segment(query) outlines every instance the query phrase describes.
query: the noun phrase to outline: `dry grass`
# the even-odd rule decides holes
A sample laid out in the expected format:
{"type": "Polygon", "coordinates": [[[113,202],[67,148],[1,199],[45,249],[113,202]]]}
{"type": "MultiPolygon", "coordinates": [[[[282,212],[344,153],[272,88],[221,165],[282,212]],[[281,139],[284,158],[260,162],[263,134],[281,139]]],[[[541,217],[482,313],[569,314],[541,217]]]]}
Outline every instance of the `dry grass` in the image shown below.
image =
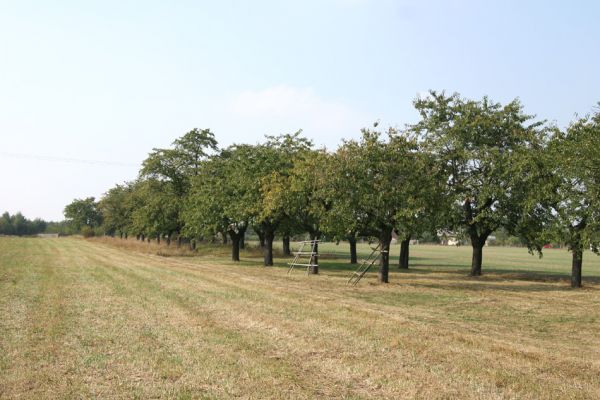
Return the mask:
{"type": "Polygon", "coordinates": [[[334,262],[318,276],[307,276],[297,272],[288,276],[282,268],[259,268],[253,253],[239,266],[226,261],[226,251],[191,257],[164,257],[118,248],[116,244],[70,239],[0,239],[0,398],[311,398],[535,399],[591,399],[600,398],[600,285],[592,280],[580,291],[569,290],[560,278],[523,280],[519,267],[507,274],[496,270],[477,280],[464,277],[464,267],[432,266],[433,249],[413,250],[418,267],[409,273],[393,273],[391,285],[376,285],[371,277],[355,289],[345,284],[347,271],[334,262]]]}
{"type": "MultiPolygon", "coordinates": [[[[231,250],[230,245],[224,245],[217,243],[198,242],[196,248],[192,250],[190,243],[182,243],[179,247],[174,240],[169,246],[164,239],[159,244],[156,240],[146,241],[142,241],[131,238],[126,240],[104,236],[87,239],[89,241],[109,245],[121,249],[140,253],[156,255],[166,257],[200,257],[225,258],[230,257],[231,250]]],[[[257,243],[250,243],[247,248],[241,251],[241,254],[246,257],[258,258],[262,257],[261,249],[257,248],[257,243]]],[[[277,249],[277,255],[281,257],[281,252],[277,249]]]]}

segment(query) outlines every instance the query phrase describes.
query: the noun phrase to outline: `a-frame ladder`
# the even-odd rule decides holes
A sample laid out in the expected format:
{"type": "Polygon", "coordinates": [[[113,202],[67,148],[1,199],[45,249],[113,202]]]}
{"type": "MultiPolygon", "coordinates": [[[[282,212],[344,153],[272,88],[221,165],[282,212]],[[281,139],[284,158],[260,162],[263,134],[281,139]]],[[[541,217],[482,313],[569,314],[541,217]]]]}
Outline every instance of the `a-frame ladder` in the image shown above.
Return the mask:
{"type": "Polygon", "coordinates": [[[306,273],[309,274],[311,267],[319,267],[316,261],[316,257],[318,254],[316,250],[319,240],[312,240],[299,242],[300,244],[299,250],[295,253],[295,257],[292,262],[287,264],[290,266],[288,270],[288,275],[296,266],[306,267],[306,273]],[[304,251],[304,249],[308,245],[311,251],[304,251]],[[304,261],[303,262],[303,258],[308,258],[308,262],[304,261]]]}
{"type": "Polygon", "coordinates": [[[380,248],[380,243],[375,248],[371,247],[372,252],[370,254],[367,258],[363,260],[355,272],[353,272],[349,279],[347,283],[355,286],[369,270],[373,265],[380,257],[380,255],[383,252],[380,248]]]}

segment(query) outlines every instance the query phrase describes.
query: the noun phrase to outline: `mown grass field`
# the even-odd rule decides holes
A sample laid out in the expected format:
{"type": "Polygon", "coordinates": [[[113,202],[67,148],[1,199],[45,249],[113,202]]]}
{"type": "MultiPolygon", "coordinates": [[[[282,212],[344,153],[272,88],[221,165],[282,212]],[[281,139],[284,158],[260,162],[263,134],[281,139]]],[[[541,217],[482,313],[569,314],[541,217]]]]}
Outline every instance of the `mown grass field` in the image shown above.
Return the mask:
{"type": "MultiPolygon", "coordinates": [[[[600,399],[600,256],[584,255],[584,289],[574,291],[568,287],[569,254],[562,250],[548,250],[542,260],[528,255],[524,249],[485,248],[483,278],[467,278],[470,248],[412,246],[410,272],[392,271],[389,285],[376,285],[374,275],[366,276],[356,288],[345,285],[350,268],[344,260],[324,256],[320,276],[308,276],[297,270],[287,276],[284,259],[274,268],[260,267],[257,252],[244,252],[238,266],[228,261],[228,248],[201,250],[198,256],[162,257],[154,253],[172,254],[160,247],[129,241],[66,239],[24,239],[0,237],[0,398],[216,398],[286,398],[561,399],[600,399]]],[[[320,247],[324,253],[345,252],[346,247],[329,244],[320,247]]]]}

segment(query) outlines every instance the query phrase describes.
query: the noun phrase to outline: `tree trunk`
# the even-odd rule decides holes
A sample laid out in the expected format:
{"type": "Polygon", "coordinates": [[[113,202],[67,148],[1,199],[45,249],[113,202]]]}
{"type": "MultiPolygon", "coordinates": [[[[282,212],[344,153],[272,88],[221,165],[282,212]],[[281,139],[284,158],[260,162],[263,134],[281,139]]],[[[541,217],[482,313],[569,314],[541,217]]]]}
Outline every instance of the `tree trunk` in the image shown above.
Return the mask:
{"type": "Polygon", "coordinates": [[[264,265],[267,266],[272,266],[273,264],[273,249],[274,231],[272,230],[265,230],[264,235],[264,265]]]}
{"type": "Polygon", "coordinates": [[[485,240],[475,239],[471,239],[473,251],[472,256],[472,262],[470,276],[480,276],[482,273],[483,248],[484,243],[485,245],[485,240]]]}
{"type": "Polygon", "coordinates": [[[348,236],[348,240],[350,247],[350,264],[357,264],[357,240],[355,236],[348,236]]]}
{"type": "Polygon", "coordinates": [[[143,234],[140,235],[140,239],[143,243],[145,240],[145,235],[143,234]]]}
{"type": "Polygon", "coordinates": [[[159,233],[157,236],[157,244],[161,245],[160,244],[161,240],[161,236],[159,233]]]}
{"type": "Polygon", "coordinates": [[[284,235],[282,239],[283,254],[286,256],[290,256],[291,254],[290,242],[290,238],[289,235],[284,235]]]}
{"type": "Polygon", "coordinates": [[[265,233],[260,231],[256,233],[258,234],[259,240],[259,244],[260,248],[265,248],[265,233]]]}
{"type": "Polygon", "coordinates": [[[126,231],[124,235],[125,240],[128,240],[128,234],[126,231]]]}
{"type": "MultiPolygon", "coordinates": [[[[318,274],[319,272],[319,264],[318,245],[318,241],[314,246],[314,255],[312,255],[309,264],[312,264],[309,268],[309,274],[318,274]]],[[[317,237],[316,235],[314,240],[318,240],[318,235],[317,237]]]]}
{"type": "Polygon", "coordinates": [[[182,243],[182,237],[179,233],[177,239],[177,247],[180,248],[182,243]]]}
{"type": "Polygon", "coordinates": [[[571,285],[572,288],[580,288],[582,285],[582,268],[583,246],[579,244],[572,249],[572,262],[571,285]]]}
{"type": "Polygon", "coordinates": [[[381,252],[380,259],[380,264],[378,276],[379,283],[389,283],[389,252],[390,244],[392,237],[392,230],[386,230],[381,233],[380,238],[380,248],[381,252]]]}
{"type": "Polygon", "coordinates": [[[399,263],[399,268],[402,269],[408,269],[409,267],[409,249],[411,237],[409,235],[408,237],[401,241],[401,245],[399,263]]]}
{"type": "Polygon", "coordinates": [[[232,261],[240,261],[240,244],[241,234],[238,232],[233,231],[229,231],[229,235],[231,239],[232,245],[232,261]]]}
{"type": "Polygon", "coordinates": [[[124,237],[122,230],[120,233],[120,239],[123,239],[123,235],[124,237]]]}
{"type": "Polygon", "coordinates": [[[196,239],[192,239],[190,242],[190,250],[195,251],[196,247],[196,239]]]}

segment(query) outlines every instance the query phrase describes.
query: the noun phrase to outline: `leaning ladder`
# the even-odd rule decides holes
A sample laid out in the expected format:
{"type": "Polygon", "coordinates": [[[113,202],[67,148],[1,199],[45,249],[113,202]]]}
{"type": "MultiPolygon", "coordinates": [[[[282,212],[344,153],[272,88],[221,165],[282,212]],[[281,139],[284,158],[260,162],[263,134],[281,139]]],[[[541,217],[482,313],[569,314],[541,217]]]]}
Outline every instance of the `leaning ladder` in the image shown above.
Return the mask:
{"type": "Polygon", "coordinates": [[[381,253],[386,252],[381,250],[380,249],[380,243],[375,248],[371,247],[372,251],[368,257],[362,261],[360,265],[355,272],[353,272],[349,279],[347,283],[355,286],[369,270],[378,259],[381,253]]]}
{"type": "Polygon", "coordinates": [[[304,241],[300,242],[300,246],[299,250],[295,253],[295,257],[293,261],[287,264],[290,266],[288,270],[288,274],[297,266],[306,267],[306,273],[309,274],[311,267],[318,267],[318,265],[315,261],[315,257],[317,254],[316,250],[316,246],[319,240],[314,240],[304,241]],[[302,262],[302,258],[308,256],[310,257],[308,263],[302,262]],[[310,245],[310,251],[303,251],[306,245],[310,245]]]}

